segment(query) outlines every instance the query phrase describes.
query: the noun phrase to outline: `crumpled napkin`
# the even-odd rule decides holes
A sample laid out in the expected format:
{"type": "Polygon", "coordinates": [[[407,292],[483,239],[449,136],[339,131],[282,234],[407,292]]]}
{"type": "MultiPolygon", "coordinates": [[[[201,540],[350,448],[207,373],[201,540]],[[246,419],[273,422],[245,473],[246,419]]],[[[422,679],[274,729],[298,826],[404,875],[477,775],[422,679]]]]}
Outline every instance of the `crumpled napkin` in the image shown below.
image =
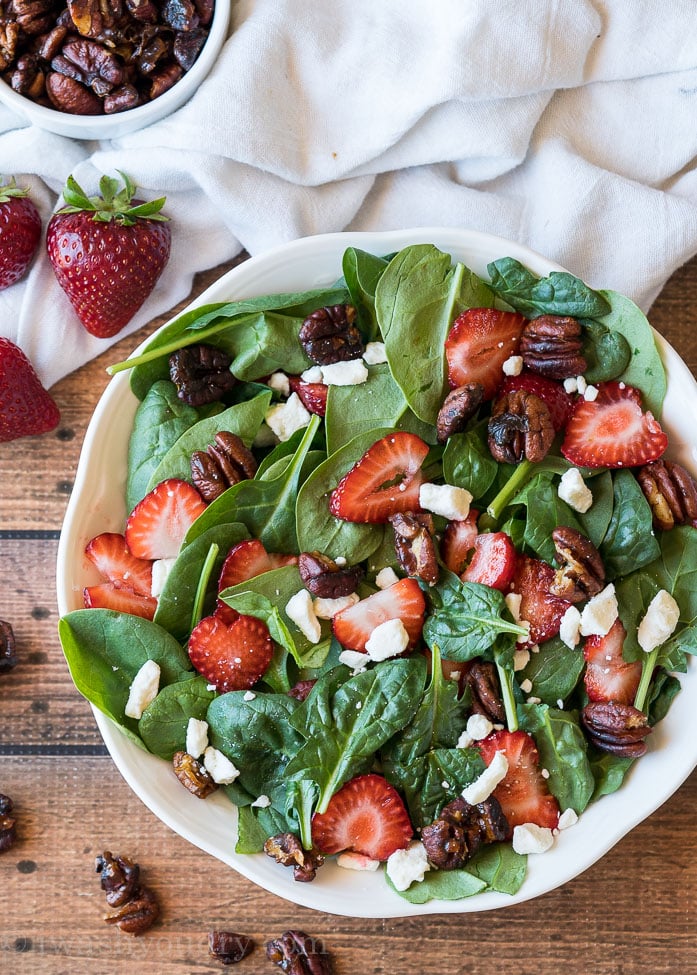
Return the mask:
{"type": "MultiPolygon", "coordinates": [[[[153,294],[120,336],[129,334],[188,295],[194,274],[232,258],[245,247],[252,255],[296,237],[345,229],[370,230],[443,225],[478,229],[520,241],[570,269],[592,285],[624,291],[646,310],[672,272],[697,251],[697,38],[692,0],[497,0],[413,0],[234,0],[230,36],[213,70],[189,103],[163,121],[113,142],[81,142],[40,131],[0,105],[0,170],[29,185],[46,223],[71,172],[88,192],[95,192],[102,172],[127,171],[147,198],[165,194],[173,232],[172,257],[153,294]]],[[[94,339],[83,329],[55,280],[43,249],[25,281],[0,293],[0,332],[22,345],[47,387],[106,348],[112,340],[94,339]]]]}

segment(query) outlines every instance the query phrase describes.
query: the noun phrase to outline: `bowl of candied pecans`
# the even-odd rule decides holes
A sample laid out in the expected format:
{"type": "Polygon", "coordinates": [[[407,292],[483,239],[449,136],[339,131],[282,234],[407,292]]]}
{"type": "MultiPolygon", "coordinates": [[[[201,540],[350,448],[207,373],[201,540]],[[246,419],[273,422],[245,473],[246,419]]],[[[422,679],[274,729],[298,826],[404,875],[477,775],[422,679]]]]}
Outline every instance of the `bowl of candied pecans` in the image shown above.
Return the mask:
{"type": "Polygon", "coordinates": [[[41,128],[77,139],[111,139],[139,129],[168,115],[189,99],[209,72],[227,36],[231,0],[31,0],[0,0],[0,101],[41,128]]]}

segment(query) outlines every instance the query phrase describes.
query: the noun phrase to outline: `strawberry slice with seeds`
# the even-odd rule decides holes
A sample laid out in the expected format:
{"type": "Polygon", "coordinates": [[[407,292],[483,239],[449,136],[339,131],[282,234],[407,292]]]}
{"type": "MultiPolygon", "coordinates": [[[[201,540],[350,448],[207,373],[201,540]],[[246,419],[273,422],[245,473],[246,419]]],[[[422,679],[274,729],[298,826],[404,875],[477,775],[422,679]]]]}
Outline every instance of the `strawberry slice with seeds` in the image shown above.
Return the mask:
{"type": "Polygon", "coordinates": [[[528,371],[523,371],[520,375],[505,377],[500,390],[501,395],[518,390],[523,390],[539,397],[548,407],[555,431],[558,432],[564,429],[571,414],[574,404],[574,400],[565,390],[562,384],[550,378],[528,371]]]}
{"type": "Polygon", "coordinates": [[[174,477],[160,483],[135,506],[126,523],[125,537],[130,553],[138,558],[151,559],[173,558],[177,556],[186,533],[197,517],[205,511],[207,506],[196,489],[186,481],[174,477]]]}
{"type": "Polygon", "coordinates": [[[123,534],[106,532],[96,536],[88,543],[85,549],[86,556],[104,578],[119,588],[129,589],[136,594],[150,597],[152,590],[152,562],[134,557],[129,550],[123,534]]]}
{"type": "Polygon", "coordinates": [[[157,600],[151,597],[137,594],[129,589],[118,587],[112,582],[107,582],[85,588],[82,592],[85,608],[100,608],[142,617],[151,620],[153,619],[157,605],[157,600]]]}
{"type": "Polygon", "coordinates": [[[521,333],[526,320],[522,315],[490,308],[471,308],[462,313],[455,321],[445,341],[445,351],[448,368],[448,379],[451,389],[470,383],[479,383],[484,387],[484,399],[492,399],[503,380],[502,366],[509,357],[518,353],[521,333]]]}
{"type": "Polygon", "coordinates": [[[376,627],[387,620],[400,619],[409,635],[408,650],[412,649],[420,639],[426,609],[425,598],[415,578],[405,578],[387,588],[371,595],[335,615],[332,620],[332,629],[337,640],[347,649],[365,652],[365,644],[376,627]]]}
{"type": "Polygon", "coordinates": [[[461,576],[463,581],[479,583],[501,591],[507,590],[513,578],[516,567],[517,558],[515,548],[511,539],[505,532],[482,533],[476,536],[474,554],[471,561],[461,576]]]}
{"type": "Polygon", "coordinates": [[[326,408],[328,389],[328,385],[323,383],[305,382],[298,376],[288,376],[291,391],[296,392],[302,403],[309,412],[324,417],[326,413],[326,408]]]}
{"type": "Polygon", "coordinates": [[[528,733],[521,731],[510,732],[504,730],[493,732],[480,742],[481,755],[487,766],[491,764],[496,753],[502,750],[508,762],[508,772],[493,792],[500,805],[512,831],[515,826],[530,823],[552,829],[557,828],[560,810],[557,800],[549,791],[546,780],[539,767],[539,755],[534,739],[528,733]]]}
{"type": "Polygon", "coordinates": [[[221,692],[249,689],[260,679],[270,665],[273,654],[273,641],[264,622],[252,616],[238,615],[232,623],[228,623],[216,614],[203,618],[192,631],[188,644],[188,653],[193,667],[221,692]]]}
{"type": "Polygon", "coordinates": [[[624,704],[633,704],[641,677],[642,665],[640,661],[630,662],[625,661],[622,654],[626,631],[619,617],[605,636],[592,635],[585,639],[583,650],[586,666],[584,682],[589,699],[594,702],[603,702],[612,701],[624,704]]]}
{"type": "Polygon", "coordinates": [[[449,570],[458,575],[464,572],[470,559],[478,533],[477,523],[479,512],[471,508],[466,519],[449,521],[445,529],[440,547],[442,559],[449,570]]]}
{"type": "Polygon", "coordinates": [[[366,774],[351,779],[333,795],[324,813],[315,813],[312,819],[312,835],[313,845],[322,852],[328,855],[350,850],[376,860],[385,861],[393,852],[407,847],[413,835],[413,828],[401,797],[385,778],[376,774],[366,774]]]}
{"type": "Polygon", "coordinates": [[[568,601],[554,595],[549,591],[555,577],[555,570],[544,561],[526,556],[518,556],[511,586],[511,590],[522,595],[519,613],[520,619],[530,622],[529,640],[518,645],[521,647],[532,646],[550,639],[558,633],[562,617],[570,605],[568,601]]]}
{"type": "Polygon", "coordinates": [[[341,480],[330,496],[329,507],[331,514],[346,521],[365,523],[385,523],[394,513],[420,510],[419,491],[423,479],[421,467],[429,451],[428,445],[418,436],[407,432],[398,431],[387,435],[373,444],[341,480]]]}
{"type": "MultiPolygon", "coordinates": [[[[218,592],[236,586],[268,571],[288,565],[297,564],[298,556],[288,555],[267,552],[262,542],[256,539],[247,539],[234,545],[227,554],[220,573],[218,584],[218,592]]],[[[235,610],[218,600],[215,614],[221,615],[230,623],[238,616],[235,610]]]]}
{"type": "Polygon", "coordinates": [[[618,468],[639,466],[657,460],[666,450],[668,438],[651,412],[642,410],[640,393],[635,389],[620,382],[606,382],[598,385],[598,396],[594,401],[578,400],[567,424],[561,451],[565,458],[577,466],[618,468]]]}

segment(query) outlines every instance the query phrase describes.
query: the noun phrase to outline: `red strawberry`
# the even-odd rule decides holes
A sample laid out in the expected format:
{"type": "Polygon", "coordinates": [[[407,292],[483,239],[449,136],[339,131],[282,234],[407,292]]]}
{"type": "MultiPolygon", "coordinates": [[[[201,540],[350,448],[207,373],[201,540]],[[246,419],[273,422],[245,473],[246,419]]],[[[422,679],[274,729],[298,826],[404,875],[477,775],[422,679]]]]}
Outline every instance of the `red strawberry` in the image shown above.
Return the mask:
{"type": "Polygon", "coordinates": [[[567,423],[575,401],[565,390],[561,383],[535,373],[524,370],[519,376],[506,376],[499,392],[503,395],[518,390],[529,392],[539,397],[547,405],[556,432],[563,430],[567,423]]]}
{"type": "Polygon", "coordinates": [[[384,861],[394,852],[407,847],[413,835],[413,828],[403,802],[396,790],[382,776],[375,774],[365,774],[351,779],[333,795],[324,813],[315,813],[312,819],[312,835],[313,845],[328,856],[348,849],[373,859],[384,861]]]}
{"type": "Polygon", "coordinates": [[[134,557],[129,550],[124,535],[116,533],[102,533],[91,540],[86,547],[85,554],[102,576],[119,589],[128,589],[137,595],[150,597],[152,589],[152,562],[134,557]]]}
{"type": "Polygon", "coordinates": [[[131,554],[142,559],[156,559],[176,557],[186,534],[191,525],[207,507],[196,489],[187,482],[174,477],[160,483],[135,506],[126,523],[125,538],[131,554]]]}
{"type": "Polygon", "coordinates": [[[268,630],[264,622],[252,616],[240,615],[230,624],[215,614],[203,618],[192,631],[188,644],[189,657],[194,668],[222,693],[234,690],[250,689],[267,670],[273,655],[273,643],[268,630]]]}
{"type": "MultiPolygon", "coordinates": [[[[218,592],[247,581],[267,571],[287,565],[296,564],[298,560],[297,556],[268,553],[261,541],[254,539],[249,539],[238,543],[230,549],[223,564],[218,583],[218,592]]],[[[232,622],[238,615],[235,610],[218,600],[216,611],[217,615],[222,615],[227,622],[232,622]]]]}
{"type": "Polygon", "coordinates": [[[43,387],[31,363],[22,350],[8,339],[0,337],[0,442],[6,442],[30,435],[42,434],[55,428],[60,421],[60,413],[53,399],[43,387]]]}
{"type": "Polygon", "coordinates": [[[499,802],[512,831],[514,826],[529,823],[553,829],[557,827],[560,812],[557,800],[548,790],[547,783],[539,767],[539,757],[534,738],[522,731],[511,732],[504,730],[493,732],[479,743],[482,757],[488,767],[497,752],[503,751],[508,761],[508,770],[504,779],[495,789],[493,795],[499,802]]]}
{"type": "Polygon", "coordinates": [[[428,445],[415,434],[399,431],[387,435],[373,444],[341,480],[330,496],[329,507],[331,514],[346,521],[365,523],[382,523],[387,521],[390,515],[400,512],[420,510],[419,501],[419,491],[422,481],[421,467],[429,451],[428,445]]]}
{"type": "Polygon", "coordinates": [[[516,552],[511,538],[504,532],[478,534],[475,540],[475,550],[471,561],[461,577],[463,581],[480,583],[505,592],[512,581],[516,566],[516,552]]]}
{"type": "Polygon", "coordinates": [[[624,704],[633,704],[641,677],[642,665],[640,661],[632,662],[625,661],[622,653],[626,632],[619,617],[605,636],[592,635],[585,639],[583,650],[586,666],[584,681],[587,694],[591,701],[612,701],[624,704]]]}
{"type": "Polygon", "coordinates": [[[479,512],[471,508],[466,520],[449,521],[445,529],[440,547],[443,560],[447,568],[459,576],[466,568],[478,535],[477,520],[479,516],[479,512]]]}
{"type": "Polygon", "coordinates": [[[37,248],[41,233],[41,221],[37,208],[27,195],[27,190],[18,187],[13,179],[7,184],[0,186],[0,291],[21,279],[26,272],[37,248]]]}
{"type": "Polygon", "coordinates": [[[157,606],[157,599],[147,596],[139,595],[128,589],[117,587],[113,582],[106,582],[95,586],[86,587],[83,591],[84,604],[86,608],[101,608],[129,614],[152,620],[157,606]]]}
{"type": "Polygon", "coordinates": [[[320,382],[316,383],[305,382],[298,376],[289,376],[289,381],[291,390],[296,393],[307,410],[311,413],[324,417],[326,412],[326,407],[328,388],[326,384],[320,382]]]}
{"type": "Polygon", "coordinates": [[[424,596],[415,578],[405,578],[384,589],[369,596],[350,607],[336,614],[332,621],[332,627],[335,637],[345,648],[364,652],[366,642],[375,628],[380,624],[390,619],[401,619],[409,635],[408,649],[413,648],[419,639],[422,631],[426,606],[424,596]]]}
{"type": "Polygon", "coordinates": [[[551,566],[543,561],[527,556],[519,556],[516,563],[511,590],[522,595],[519,616],[530,623],[529,640],[519,646],[531,646],[548,640],[559,632],[560,622],[571,603],[550,593],[549,588],[554,580],[555,572],[551,566]]]}
{"type": "Polygon", "coordinates": [[[642,412],[640,393],[631,387],[614,381],[599,384],[597,397],[594,401],[578,400],[567,425],[561,452],[570,461],[578,466],[615,468],[639,466],[656,460],[664,453],[669,439],[650,411],[642,412]]]}
{"type": "Polygon", "coordinates": [[[518,353],[521,332],[526,320],[521,314],[486,308],[473,308],[465,311],[456,319],[445,341],[445,351],[448,367],[448,378],[450,387],[455,388],[468,383],[480,383],[484,388],[484,398],[489,400],[493,397],[504,378],[502,371],[503,364],[509,357],[518,353]]]}
{"type": "Polygon", "coordinates": [[[136,186],[124,175],[124,187],[119,191],[117,180],[104,176],[100,182],[101,196],[88,197],[71,176],[62,194],[68,205],[56,213],[49,222],[46,239],[48,254],[59,284],[68,296],[85,328],[96,337],[114,336],[130,321],[152,291],[169,258],[172,231],[160,211],[165,202],[164,198],[146,202],[132,199],[136,186]]]}

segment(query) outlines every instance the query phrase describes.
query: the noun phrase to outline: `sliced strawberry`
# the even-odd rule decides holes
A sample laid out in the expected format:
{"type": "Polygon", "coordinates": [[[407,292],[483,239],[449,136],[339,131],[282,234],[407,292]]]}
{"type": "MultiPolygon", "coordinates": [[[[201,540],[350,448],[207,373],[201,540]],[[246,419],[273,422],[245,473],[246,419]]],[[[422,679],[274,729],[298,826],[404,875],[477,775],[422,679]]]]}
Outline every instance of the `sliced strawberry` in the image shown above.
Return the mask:
{"type": "Polygon", "coordinates": [[[516,566],[516,552],[511,538],[505,532],[482,533],[476,537],[474,554],[471,561],[461,577],[463,581],[480,583],[501,591],[507,590],[513,578],[516,566]]]}
{"type": "Polygon", "coordinates": [[[363,652],[367,641],[376,627],[387,620],[400,619],[409,635],[408,649],[413,648],[418,641],[422,631],[426,606],[424,596],[415,578],[405,578],[387,588],[371,595],[335,615],[332,621],[332,627],[335,637],[345,648],[363,652]]]}
{"type": "Polygon", "coordinates": [[[598,385],[598,396],[594,401],[578,400],[567,425],[561,451],[567,459],[578,466],[615,468],[638,466],[657,460],[667,448],[668,438],[650,411],[642,412],[640,393],[633,388],[617,382],[607,382],[598,385]]]}
{"type": "Polygon", "coordinates": [[[557,800],[549,791],[546,780],[539,767],[539,755],[534,739],[528,734],[522,731],[511,732],[504,730],[493,732],[480,742],[481,755],[487,766],[491,764],[496,753],[502,750],[508,762],[508,773],[492,793],[499,802],[512,831],[514,826],[531,823],[552,829],[557,827],[560,812],[557,800]]]}
{"type": "MultiPolygon", "coordinates": [[[[256,539],[248,539],[238,543],[230,549],[223,564],[218,583],[218,592],[235,586],[273,569],[297,563],[299,557],[292,555],[285,555],[267,552],[262,542],[256,539]]],[[[230,623],[239,615],[223,602],[218,599],[216,613],[230,623]]]]}
{"type": "Polygon", "coordinates": [[[373,444],[341,480],[330,496],[329,507],[331,514],[344,520],[363,523],[382,523],[387,521],[390,515],[400,512],[420,510],[419,501],[419,491],[422,481],[421,467],[429,451],[428,445],[415,434],[399,431],[387,435],[373,444]]]}
{"type": "Polygon", "coordinates": [[[239,614],[230,625],[215,614],[202,619],[190,634],[188,651],[193,667],[222,693],[234,690],[250,689],[267,670],[273,655],[273,642],[265,623],[257,618],[239,614]]]}
{"type": "Polygon", "coordinates": [[[592,635],[585,639],[583,650],[586,667],[584,678],[585,688],[590,700],[594,702],[603,702],[612,701],[624,704],[632,704],[635,698],[642,672],[642,665],[640,661],[632,662],[625,661],[622,653],[626,632],[619,617],[605,636],[592,635]]]}
{"type": "Polygon", "coordinates": [[[406,848],[413,836],[413,828],[403,802],[396,790],[382,776],[375,774],[366,774],[351,779],[333,795],[324,813],[316,813],[312,819],[312,835],[313,845],[322,852],[329,855],[350,850],[376,860],[384,861],[397,850],[406,848]]]}
{"type": "Polygon", "coordinates": [[[300,376],[288,376],[289,380],[291,391],[296,392],[302,403],[309,412],[324,417],[326,412],[326,406],[328,390],[328,386],[323,383],[312,383],[303,381],[300,376]]]}
{"type": "Polygon", "coordinates": [[[544,561],[526,556],[519,556],[516,563],[511,590],[522,595],[519,614],[521,620],[530,622],[529,640],[525,643],[520,643],[521,647],[535,645],[549,639],[558,633],[562,617],[570,605],[568,601],[554,595],[549,590],[555,576],[555,570],[544,561]]]}
{"type": "Polygon", "coordinates": [[[529,371],[523,371],[519,376],[506,376],[500,390],[501,394],[521,390],[532,393],[542,399],[548,407],[555,431],[559,432],[565,428],[573,408],[574,400],[564,389],[562,384],[554,380],[529,371]]]}
{"type": "Polygon", "coordinates": [[[139,595],[150,597],[152,590],[152,562],[134,557],[128,549],[124,535],[117,533],[103,533],[90,540],[85,549],[85,554],[102,576],[118,588],[126,588],[139,595]]]}
{"type": "Polygon", "coordinates": [[[87,587],[83,590],[84,604],[86,608],[101,608],[142,617],[151,620],[153,619],[157,605],[157,599],[137,594],[126,588],[120,588],[110,581],[93,586],[87,587]]]}
{"type": "Polygon", "coordinates": [[[187,482],[174,477],[160,483],[135,506],[126,523],[125,538],[130,552],[138,558],[149,559],[173,558],[177,556],[183,540],[191,525],[207,507],[197,490],[187,482]]]}
{"type": "Polygon", "coordinates": [[[478,534],[477,521],[480,513],[474,509],[471,509],[466,519],[449,521],[445,529],[440,548],[443,560],[447,568],[458,576],[465,570],[475,544],[475,540],[478,534]]]}
{"type": "Polygon", "coordinates": [[[518,353],[521,332],[526,320],[521,314],[486,308],[473,308],[465,311],[455,321],[445,342],[445,351],[448,367],[448,379],[450,387],[455,388],[468,383],[479,383],[484,387],[484,399],[491,399],[503,381],[502,365],[509,357],[518,353]]]}

